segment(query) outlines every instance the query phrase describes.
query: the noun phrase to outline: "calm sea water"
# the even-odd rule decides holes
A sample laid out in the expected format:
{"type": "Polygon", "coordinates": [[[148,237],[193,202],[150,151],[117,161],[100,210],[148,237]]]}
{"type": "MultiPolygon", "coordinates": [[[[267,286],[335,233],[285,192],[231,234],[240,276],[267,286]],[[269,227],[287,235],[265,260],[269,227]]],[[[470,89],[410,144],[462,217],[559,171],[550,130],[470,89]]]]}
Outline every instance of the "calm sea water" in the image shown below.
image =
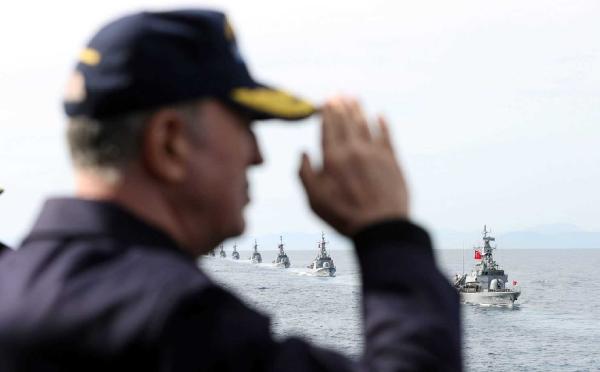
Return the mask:
{"type": "MultiPolygon", "coordinates": [[[[517,280],[522,289],[522,294],[514,309],[462,305],[465,362],[467,371],[600,371],[600,250],[498,250],[494,256],[509,276],[509,281],[517,280]]],[[[249,304],[272,316],[274,330],[277,336],[301,335],[317,344],[333,348],[351,356],[360,355],[362,348],[359,274],[353,252],[333,250],[332,255],[338,269],[336,278],[320,278],[307,275],[305,268],[314,256],[316,251],[288,251],[293,266],[288,269],[277,269],[266,263],[255,265],[247,261],[250,251],[241,251],[241,261],[208,257],[202,259],[200,265],[216,281],[240,296],[249,304]]],[[[459,250],[438,250],[437,254],[438,264],[449,277],[462,270],[463,252],[459,250]]],[[[276,256],[276,251],[262,251],[263,262],[271,262],[276,256]]],[[[467,250],[464,254],[465,269],[470,269],[473,263],[471,252],[467,250]]]]}

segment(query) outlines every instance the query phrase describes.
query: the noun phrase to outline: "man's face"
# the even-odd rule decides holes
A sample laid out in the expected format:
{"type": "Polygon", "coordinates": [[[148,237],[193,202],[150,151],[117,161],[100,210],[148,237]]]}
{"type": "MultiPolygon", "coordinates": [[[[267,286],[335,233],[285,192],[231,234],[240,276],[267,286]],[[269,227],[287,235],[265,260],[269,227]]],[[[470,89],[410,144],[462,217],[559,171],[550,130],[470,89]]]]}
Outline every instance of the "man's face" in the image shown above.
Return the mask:
{"type": "Polygon", "coordinates": [[[242,210],[249,201],[247,171],[250,166],[262,163],[262,157],[255,136],[251,129],[249,120],[215,100],[204,100],[199,105],[193,125],[196,130],[192,140],[194,144],[190,153],[188,167],[189,171],[184,191],[187,207],[190,212],[190,220],[204,225],[196,228],[209,233],[218,239],[222,239],[241,234],[245,226],[242,210]]]}

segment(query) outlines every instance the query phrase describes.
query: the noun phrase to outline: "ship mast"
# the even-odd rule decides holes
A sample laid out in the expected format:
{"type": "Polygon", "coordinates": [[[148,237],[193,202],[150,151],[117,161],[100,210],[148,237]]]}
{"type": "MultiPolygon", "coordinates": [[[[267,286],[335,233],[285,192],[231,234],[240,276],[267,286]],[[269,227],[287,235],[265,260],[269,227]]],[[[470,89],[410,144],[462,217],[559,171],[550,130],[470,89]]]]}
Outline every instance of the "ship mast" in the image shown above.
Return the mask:
{"type": "Polygon", "coordinates": [[[284,246],[282,240],[282,236],[280,236],[280,244],[278,246],[279,250],[279,254],[282,255],[286,254],[284,252],[284,246]]]}
{"type": "Polygon", "coordinates": [[[327,257],[326,244],[326,242],[324,236],[324,232],[322,232],[322,239],[320,243],[319,242],[320,252],[320,256],[323,257],[327,257]]]}
{"type": "Polygon", "coordinates": [[[499,268],[493,258],[493,250],[496,248],[491,246],[490,242],[496,239],[487,233],[491,233],[491,230],[488,231],[486,225],[484,225],[483,236],[484,245],[483,250],[483,268],[487,268],[492,270],[496,270],[499,268]]]}

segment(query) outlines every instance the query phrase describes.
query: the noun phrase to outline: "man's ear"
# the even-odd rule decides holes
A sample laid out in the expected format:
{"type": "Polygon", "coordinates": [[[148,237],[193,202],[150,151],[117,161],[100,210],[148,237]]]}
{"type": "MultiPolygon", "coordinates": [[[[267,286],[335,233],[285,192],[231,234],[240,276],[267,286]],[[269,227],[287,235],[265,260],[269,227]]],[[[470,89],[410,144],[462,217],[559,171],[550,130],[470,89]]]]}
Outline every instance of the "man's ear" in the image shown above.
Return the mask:
{"type": "Polygon", "coordinates": [[[176,183],[185,179],[187,170],[188,158],[191,150],[189,140],[186,135],[186,118],[178,111],[171,109],[162,109],[152,115],[148,122],[143,135],[141,147],[144,165],[150,174],[163,181],[170,183],[176,183]]]}

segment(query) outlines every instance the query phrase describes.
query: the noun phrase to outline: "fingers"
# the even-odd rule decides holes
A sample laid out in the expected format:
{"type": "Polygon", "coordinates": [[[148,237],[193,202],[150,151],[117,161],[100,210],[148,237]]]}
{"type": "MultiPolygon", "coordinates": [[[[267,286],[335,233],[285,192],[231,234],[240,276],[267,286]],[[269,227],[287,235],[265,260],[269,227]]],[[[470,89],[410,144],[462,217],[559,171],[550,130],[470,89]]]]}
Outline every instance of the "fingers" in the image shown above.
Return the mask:
{"type": "Polygon", "coordinates": [[[323,167],[326,169],[331,169],[333,154],[341,152],[350,143],[367,139],[368,127],[365,117],[357,102],[349,98],[339,96],[332,98],[326,102],[322,109],[322,117],[323,121],[322,128],[322,133],[323,167]]]}
{"type": "Polygon", "coordinates": [[[392,152],[394,151],[390,133],[388,124],[384,117],[380,115],[377,119],[378,124],[379,128],[379,135],[378,140],[382,146],[392,152]]]}
{"type": "Polygon", "coordinates": [[[377,116],[377,121],[379,132],[375,139],[371,133],[367,118],[360,104],[353,98],[339,97],[335,97],[326,102],[322,109],[323,124],[322,127],[322,140],[324,163],[328,164],[328,157],[330,156],[332,149],[337,149],[348,143],[357,142],[362,142],[371,143],[374,141],[392,152],[394,151],[388,124],[386,120],[381,116],[377,116]]]}
{"type": "Polygon", "coordinates": [[[307,192],[309,196],[313,194],[315,189],[317,174],[310,163],[310,161],[307,154],[303,152],[301,160],[301,164],[299,172],[299,175],[303,185],[307,192]]]}
{"type": "Polygon", "coordinates": [[[361,129],[362,122],[366,120],[362,114],[357,101],[355,99],[347,97],[339,99],[336,103],[336,109],[337,119],[339,120],[338,124],[344,140],[348,142],[354,142],[362,140],[361,129]]]}
{"type": "Polygon", "coordinates": [[[322,114],[323,121],[322,134],[323,147],[328,146],[333,147],[347,139],[347,127],[344,125],[347,120],[344,110],[343,99],[342,97],[334,97],[326,102],[323,107],[322,114]]]}
{"type": "Polygon", "coordinates": [[[346,135],[344,127],[344,123],[343,114],[340,113],[340,106],[339,102],[340,98],[332,98],[326,102],[322,109],[322,142],[323,164],[323,168],[330,169],[331,161],[334,152],[340,148],[346,140],[346,135]]]}
{"type": "Polygon", "coordinates": [[[360,137],[362,139],[369,142],[371,141],[371,135],[368,122],[365,114],[362,109],[361,105],[355,99],[350,103],[350,107],[349,107],[353,122],[356,123],[356,129],[357,133],[360,137]]]}
{"type": "Polygon", "coordinates": [[[321,133],[322,146],[324,149],[334,147],[336,142],[339,140],[334,126],[332,114],[332,109],[327,102],[321,109],[322,122],[321,133]]]}

